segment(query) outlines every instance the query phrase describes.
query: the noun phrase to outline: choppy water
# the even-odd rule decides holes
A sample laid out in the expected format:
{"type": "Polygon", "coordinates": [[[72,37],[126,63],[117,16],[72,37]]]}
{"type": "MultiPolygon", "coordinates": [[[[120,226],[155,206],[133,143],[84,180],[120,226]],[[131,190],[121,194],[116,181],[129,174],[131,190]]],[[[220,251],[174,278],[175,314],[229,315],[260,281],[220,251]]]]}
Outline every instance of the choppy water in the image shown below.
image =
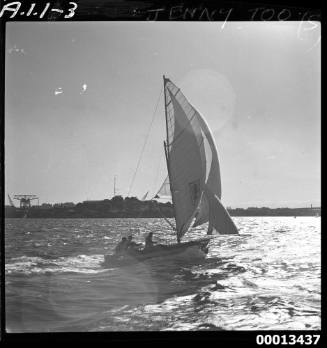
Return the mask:
{"type": "MultiPolygon", "coordinates": [[[[128,232],[130,227],[138,228],[134,235],[135,240],[143,242],[145,233],[155,232],[154,240],[164,243],[175,242],[175,238],[162,219],[7,219],[5,235],[6,241],[6,324],[8,332],[85,331],[202,330],[321,329],[320,254],[320,217],[243,217],[234,219],[240,231],[240,236],[219,236],[211,241],[207,260],[202,265],[155,265],[139,264],[122,268],[103,268],[103,254],[110,253],[123,234],[128,232]]],[[[184,237],[186,241],[204,236],[204,228],[200,228],[184,237]]]]}

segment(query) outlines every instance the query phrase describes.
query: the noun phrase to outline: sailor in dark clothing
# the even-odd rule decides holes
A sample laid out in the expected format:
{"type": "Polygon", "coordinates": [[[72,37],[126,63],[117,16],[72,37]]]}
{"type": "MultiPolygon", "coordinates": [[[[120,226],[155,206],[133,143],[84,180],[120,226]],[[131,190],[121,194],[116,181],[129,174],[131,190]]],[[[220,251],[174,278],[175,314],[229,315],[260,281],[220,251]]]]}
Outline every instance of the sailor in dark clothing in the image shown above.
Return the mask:
{"type": "Polygon", "coordinates": [[[207,229],[207,235],[212,235],[213,233],[213,226],[211,222],[210,221],[209,219],[208,231],[207,229]]]}
{"type": "Polygon", "coordinates": [[[125,237],[122,238],[122,239],[115,248],[115,254],[121,254],[126,251],[128,244],[127,238],[125,237]]]}
{"type": "Polygon", "coordinates": [[[153,247],[154,244],[152,240],[153,232],[151,232],[146,236],[145,241],[145,247],[146,249],[149,248],[153,247]]]}
{"type": "Polygon", "coordinates": [[[140,245],[140,244],[137,243],[132,240],[133,238],[133,236],[131,235],[128,236],[127,245],[127,249],[134,249],[140,245]]]}

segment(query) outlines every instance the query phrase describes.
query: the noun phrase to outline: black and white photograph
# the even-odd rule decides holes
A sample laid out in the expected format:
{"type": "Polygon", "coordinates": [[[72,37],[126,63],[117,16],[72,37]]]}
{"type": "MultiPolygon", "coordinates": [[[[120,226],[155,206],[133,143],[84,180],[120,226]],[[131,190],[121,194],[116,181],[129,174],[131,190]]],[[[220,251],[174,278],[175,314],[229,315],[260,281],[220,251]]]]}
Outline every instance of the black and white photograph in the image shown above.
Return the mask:
{"type": "Polygon", "coordinates": [[[317,21],[89,21],[61,22],[13,21],[6,23],[5,46],[5,137],[4,141],[5,257],[5,328],[7,333],[198,331],[321,330],[321,24],[317,21]]]}

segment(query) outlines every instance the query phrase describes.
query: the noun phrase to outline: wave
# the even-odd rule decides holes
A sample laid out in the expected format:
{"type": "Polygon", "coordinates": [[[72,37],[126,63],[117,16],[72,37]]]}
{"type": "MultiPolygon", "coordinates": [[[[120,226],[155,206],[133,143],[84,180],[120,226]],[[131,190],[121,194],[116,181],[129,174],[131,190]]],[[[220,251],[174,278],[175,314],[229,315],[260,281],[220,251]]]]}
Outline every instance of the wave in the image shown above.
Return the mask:
{"type": "Polygon", "coordinates": [[[58,273],[84,273],[91,274],[104,272],[108,270],[102,268],[102,264],[104,260],[103,255],[78,255],[73,257],[60,257],[56,259],[51,259],[40,257],[23,256],[11,259],[5,266],[6,274],[35,274],[58,273]]]}

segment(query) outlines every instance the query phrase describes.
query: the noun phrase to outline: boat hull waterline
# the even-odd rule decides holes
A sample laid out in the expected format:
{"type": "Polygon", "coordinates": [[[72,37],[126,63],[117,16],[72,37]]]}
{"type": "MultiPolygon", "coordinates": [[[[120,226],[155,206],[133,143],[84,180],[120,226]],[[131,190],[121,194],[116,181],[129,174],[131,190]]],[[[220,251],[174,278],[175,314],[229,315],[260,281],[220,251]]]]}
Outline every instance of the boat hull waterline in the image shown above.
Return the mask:
{"type": "Polygon", "coordinates": [[[148,249],[138,250],[133,250],[129,251],[122,255],[105,255],[104,260],[104,266],[120,266],[155,260],[160,262],[160,259],[164,259],[166,261],[200,261],[205,259],[208,252],[208,248],[207,246],[210,240],[211,239],[204,239],[200,240],[181,243],[170,245],[156,245],[148,249]]]}

